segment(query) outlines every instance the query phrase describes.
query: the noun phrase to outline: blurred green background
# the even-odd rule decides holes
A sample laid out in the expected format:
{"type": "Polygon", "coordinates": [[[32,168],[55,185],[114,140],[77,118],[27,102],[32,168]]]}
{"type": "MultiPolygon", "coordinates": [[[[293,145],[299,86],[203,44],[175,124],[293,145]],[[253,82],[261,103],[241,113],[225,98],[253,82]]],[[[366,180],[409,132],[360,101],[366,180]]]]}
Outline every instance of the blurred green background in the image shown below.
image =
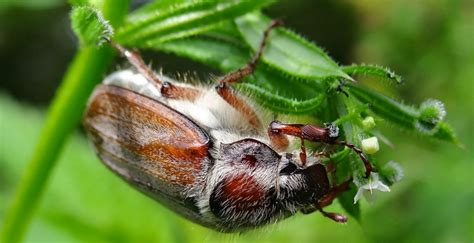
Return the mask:
{"type": "MultiPolygon", "coordinates": [[[[405,172],[405,179],[395,185],[390,193],[380,194],[378,200],[371,204],[362,201],[362,222],[351,219],[347,225],[337,224],[317,214],[296,216],[276,225],[240,235],[219,234],[186,221],[130,187],[106,169],[96,158],[80,130],[69,142],[54,172],[26,238],[28,242],[266,242],[315,242],[319,241],[348,242],[474,242],[474,236],[474,24],[474,1],[449,0],[409,0],[281,1],[264,11],[270,16],[282,18],[288,26],[326,49],[333,58],[342,64],[361,63],[373,63],[390,67],[406,79],[403,86],[389,86],[361,76],[359,80],[407,102],[417,104],[428,98],[437,98],[445,103],[448,113],[446,120],[454,127],[464,148],[411,135],[395,127],[384,127],[385,134],[395,144],[394,148],[382,145],[378,158],[382,161],[395,160],[403,165],[405,172]]],[[[2,219],[24,167],[30,157],[44,118],[44,112],[76,48],[76,39],[70,30],[68,17],[69,7],[64,1],[45,0],[39,1],[32,0],[10,1],[0,0],[0,219],[2,219]]],[[[205,78],[216,71],[193,62],[160,53],[145,53],[145,59],[151,61],[167,73],[196,71],[198,76],[205,78]]],[[[336,202],[329,210],[343,212],[336,202]]],[[[115,70],[124,60],[117,60],[110,70],[115,70]]],[[[144,1],[135,1],[135,6],[144,1]]]]}

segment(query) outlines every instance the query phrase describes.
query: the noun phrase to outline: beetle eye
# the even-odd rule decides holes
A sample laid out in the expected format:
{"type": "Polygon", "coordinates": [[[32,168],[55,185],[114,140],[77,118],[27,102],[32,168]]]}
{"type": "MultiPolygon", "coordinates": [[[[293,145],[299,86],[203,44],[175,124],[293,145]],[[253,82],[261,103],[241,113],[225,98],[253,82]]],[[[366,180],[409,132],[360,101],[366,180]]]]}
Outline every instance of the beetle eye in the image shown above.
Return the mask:
{"type": "Polygon", "coordinates": [[[297,166],[296,165],[292,163],[288,163],[288,165],[287,165],[280,171],[280,175],[288,175],[292,174],[297,170],[297,166]]]}

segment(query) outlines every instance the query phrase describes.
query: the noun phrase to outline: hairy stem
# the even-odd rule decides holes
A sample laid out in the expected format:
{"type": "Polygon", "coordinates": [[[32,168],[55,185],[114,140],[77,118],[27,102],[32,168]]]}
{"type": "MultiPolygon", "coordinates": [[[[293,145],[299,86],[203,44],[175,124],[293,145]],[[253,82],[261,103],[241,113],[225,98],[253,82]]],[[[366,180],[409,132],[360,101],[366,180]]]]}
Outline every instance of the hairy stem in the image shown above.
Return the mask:
{"type": "MultiPolygon", "coordinates": [[[[27,165],[20,181],[15,195],[5,218],[0,236],[0,242],[18,242],[23,239],[28,225],[40,200],[42,193],[45,189],[47,181],[59,155],[70,134],[74,131],[80,121],[87,99],[95,84],[99,82],[114,56],[114,52],[108,47],[98,49],[94,47],[87,47],[79,50],[68,69],[48,111],[48,115],[32,158],[27,165]]],[[[106,18],[115,26],[120,25],[128,7],[128,0],[105,0],[102,10],[106,18]]]]}

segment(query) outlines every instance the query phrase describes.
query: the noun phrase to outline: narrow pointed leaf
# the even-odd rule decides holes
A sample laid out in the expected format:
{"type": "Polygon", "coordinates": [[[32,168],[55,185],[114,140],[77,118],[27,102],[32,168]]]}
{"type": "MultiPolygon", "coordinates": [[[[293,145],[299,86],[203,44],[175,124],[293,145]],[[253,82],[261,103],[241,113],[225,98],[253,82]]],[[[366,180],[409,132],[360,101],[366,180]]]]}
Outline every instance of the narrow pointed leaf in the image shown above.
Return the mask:
{"type": "MultiPolygon", "coordinates": [[[[294,76],[309,79],[320,79],[339,78],[352,80],[328,55],[314,44],[308,41],[289,30],[282,28],[278,28],[270,32],[269,42],[267,44],[262,58],[264,62],[273,67],[294,76]]],[[[236,19],[236,23],[239,30],[248,45],[255,51],[257,51],[264,32],[269,25],[271,20],[263,15],[258,13],[251,13],[236,19]]]]}
{"type": "Polygon", "coordinates": [[[201,0],[197,1],[181,1],[168,7],[158,8],[163,6],[158,4],[156,10],[145,6],[146,10],[139,10],[129,18],[125,27],[119,30],[115,39],[120,43],[145,48],[167,41],[193,35],[207,31],[218,26],[224,21],[232,19],[254,10],[262,8],[274,2],[274,0],[250,1],[231,0],[227,1],[207,0],[201,0]]]}
{"type": "Polygon", "coordinates": [[[416,109],[410,106],[405,105],[395,100],[384,95],[369,89],[353,84],[347,84],[349,92],[362,102],[368,104],[370,108],[377,114],[382,117],[395,123],[402,127],[410,129],[414,129],[414,124],[418,116],[418,113],[416,109]]]}
{"type": "MultiPolygon", "coordinates": [[[[254,74],[244,80],[246,81],[235,86],[254,97],[260,104],[276,112],[296,114],[304,114],[313,113],[322,103],[326,97],[326,91],[316,84],[309,84],[293,81],[291,77],[287,77],[280,75],[274,70],[268,70],[263,66],[260,65],[254,74]]],[[[246,49],[224,41],[200,37],[195,37],[186,39],[167,42],[154,47],[162,51],[171,52],[215,67],[225,72],[229,72],[237,69],[245,65],[251,57],[246,49]]]]}
{"type": "Polygon", "coordinates": [[[432,136],[438,139],[452,142],[461,147],[463,147],[463,145],[458,139],[453,129],[448,123],[442,121],[438,123],[438,127],[436,131],[432,136]]]}
{"type": "Polygon", "coordinates": [[[133,22],[143,20],[151,19],[152,15],[156,17],[156,19],[162,18],[166,13],[170,13],[174,9],[183,9],[187,6],[192,6],[197,1],[187,0],[159,0],[155,1],[151,1],[150,3],[146,4],[135,10],[127,16],[126,22],[133,22]]]}
{"type": "Polygon", "coordinates": [[[418,109],[401,103],[380,93],[374,91],[354,84],[347,84],[350,94],[357,98],[359,100],[364,103],[369,104],[370,109],[383,118],[411,131],[415,131],[421,134],[442,140],[452,142],[459,145],[459,142],[451,127],[446,123],[442,121],[438,121],[429,128],[423,125],[425,122],[418,109]]]}
{"type": "Polygon", "coordinates": [[[295,100],[289,99],[279,95],[269,92],[255,85],[248,83],[242,83],[238,85],[240,89],[247,93],[249,93],[262,105],[276,112],[287,114],[309,114],[314,113],[319,108],[326,97],[326,93],[324,92],[311,99],[305,100],[295,100]]]}
{"type": "Polygon", "coordinates": [[[370,75],[383,79],[390,80],[395,82],[399,84],[403,82],[402,76],[398,75],[388,68],[376,65],[366,64],[352,64],[354,65],[344,66],[343,65],[342,70],[348,74],[351,75],[361,74],[370,75]]]}

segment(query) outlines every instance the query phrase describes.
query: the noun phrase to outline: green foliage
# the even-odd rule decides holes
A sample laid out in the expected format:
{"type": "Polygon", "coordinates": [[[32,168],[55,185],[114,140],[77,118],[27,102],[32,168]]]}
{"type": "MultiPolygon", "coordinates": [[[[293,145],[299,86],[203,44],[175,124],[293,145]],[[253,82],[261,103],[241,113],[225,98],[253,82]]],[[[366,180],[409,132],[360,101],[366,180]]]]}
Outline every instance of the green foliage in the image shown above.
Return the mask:
{"type": "MultiPolygon", "coordinates": [[[[267,64],[290,75],[307,79],[323,80],[333,78],[339,78],[352,80],[331,58],[318,47],[291,31],[283,28],[270,32],[270,40],[265,49],[265,54],[262,59],[267,64]]],[[[262,14],[248,14],[236,20],[237,26],[242,36],[253,51],[256,51],[263,36],[264,30],[270,25],[270,19],[262,14]]]]}
{"type": "MultiPolygon", "coordinates": [[[[59,154],[66,139],[80,119],[80,113],[93,86],[103,75],[112,56],[110,48],[97,49],[85,47],[100,42],[106,38],[112,38],[117,42],[132,48],[145,48],[168,52],[212,66],[224,72],[229,72],[245,65],[258,48],[263,33],[271,19],[257,11],[270,4],[274,0],[254,1],[165,0],[151,2],[127,15],[124,25],[120,21],[125,13],[126,2],[121,1],[117,8],[109,0],[99,4],[92,4],[99,9],[86,6],[76,6],[71,14],[72,26],[83,46],[64,79],[64,83],[51,107],[49,116],[27,173],[21,183],[19,192],[4,226],[2,238],[6,241],[18,241],[22,236],[23,230],[59,154]],[[102,15],[102,11],[118,32],[114,35],[111,27],[102,15]]],[[[360,74],[373,76],[401,83],[403,79],[389,69],[373,65],[362,65],[340,66],[319,47],[287,29],[280,27],[271,33],[261,61],[254,74],[235,86],[257,102],[276,113],[306,115],[323,122],[332,121],[341,127],[341,138],[360,146],[360,140],[377,134],[372,121],[369,129],[365,117],[374,116],[412,132],[447,141],[459,143],[452,129],[443,119],[446,114],[443,103],[429,99],[418,108],[404,104],[355,82],[351,76],[360,74]],[[345,97],[342,93],[348,90],[349,96],[345,97]]],[[[331,157],[335,161],[337,169],[337,181],[341,182],[349,177],[360,178],[365,170],[359,158],[349,149],[338,148],[331,157]]],[[[399,180],[402,173],[398,166],[391,162],[385,165],[377,163],[374,157],[370,157],[382,179],[390,185],[399,180]]],[[[359,203],[353,204],[353,198],[357,191],[353,184],[351,190],[338,198],[342,207],[354,218],[360,219],[361,212],[359,203]]],[[[77,1],[70,1],[78,5],[101,1],[77,1]]]]}
{"type": "MultiPolygon", "coordinates": [[[[284,81],[290,79],[277,73],[273,73],[268,69],[258,69],[252,76],[247,78],[248,82],[242,83],[237,85],[241,90],[250,94],[259,101],[262,105],[271,109],[275,112],[295,114],[311,114],[319,107],[326,97],[326,92],[318,92],[318,88],[313,88],[313,92],[308,92],[308,87],[295,85],[287,88],[288,82],[284,81]],[[291,95],[297,96],[299,100],[293,99],[291,95]],[[312,97],[304,100],[299,97],[312,97]]],[[[154,49],[170,52],[196,60],[213,66],[227,72],[234,70],[246,64],[250,57],[245,49],[226,41],[209,38],[198,38],[194,37],[165,43],[155,46],[154,49]]]]}
{"type": "MultiPolygon", "coordinates": [[[[310,215],[298,215],[275,226],[270,226],[263,229],[238,235],[217,233],[184,219],[125,183],[101,163],[83,135],[76,132],[65,146],[49,183],[48,189],[29,230],[26,235],[25,242],[162,242],[168,243],[193,242],[229,242],[238,243],[257,242],[264,240],[270,242],[288,242],[293,241],[308,242],[329,237],[335,240],[351,237],[363,240],[363,233],[356,221],[351,219],[346,225],[342,226],[331,221],[316,212],[310,215]],[[317,229],[309,231],[308,228],[317,229]]],[[[6,208],[5,201],[13,196],[13,187],[19,180],[39,134],[40,125],[44,120],[44,112],[16,102],[12,98],[0,93],[0,128],[4,129],[2,135],[8,138],[8,143],[1,144],[0,185],[8,188],[0,192],[0,227],[6,208]],[[8,118],[2,119],[2,114],[8,114],[8,118]]],[[[335,203],[329,210],[342,212],[340,206],[335,203]]]]}
{"type": "MultiPolygon", "coordinates": [[[[67,71],[49,110],[49,114],[44,126],[39,140],[36,146],[35,151],[21,180],[18,187],[16,196],[13,200],[11,208],[5,218],[4,224],[0,233],[0,242],[19,242],[24,236],[25,231],[40,198],[45,188],[46,183],[60,153],[68,137],[75,129],[81,118],[81,112],[85,106],[89,95],[92,91],[95,85],[102,77],[113,56],[113,53],[110,48],[103,48],[99,50],[93,47],[91,48],[83,48],[77,53],[67,71]]],[[[121,23],[123,16],[123,9],[128,5],[128,1],[124,0],[104,1],[103,12],[110,13],[106,16],[113,26],[121,23]]]]}
{"type": "Polygon", "coordinates": [[[382,173],[387,184],[387,185],[391,185],[399,181],[403,178],[404,174],[404,172],[400,164],[397,163],[393,161],[391,161],[385,165],[382,169],[383,172],[382,173]]]}
{"type": "Polygon", "coordinates": [[[61,0],[40,0],[42,1],[34,0],[20,0],[22,1],[14,0],[3,0],[1,1],[0,2],[0,11],[10,7],[16,7],[33,10],[43,10],[57,7],[62,5],[65,3],[61,0]]]}
{"type": "Polygon", "coordinates": [[[429,100],[423,103],[419,110],[411,106],[408,106],[377,92],[358,85],[348,84],[349,92],[363,103],[370,104],[370,109],[381,117],[399,126],[415,132],[435,138],[459,144],[459,143],[454,132],[447,123],[442,122],[446,112],[442,103],[434,100],[429,100]]]}
{"type": "MultiPolygon", "coordinates": [[[[413,154],[410,149],[413,145],[406,142],[406,138],[394,137],[397,147],[398,160],[410,162],[404,164],[405,170],[410,174],[394,187],[392,193],[382,194],[372,206],[362,201],[356,204],[351,201],[356,191],[351,191],[346,194],[348,206],[359,207],[362,224],[358,224],[354,217],[350,217],[348,223],[342,226],[327,219],[316,212],[309,215],[299,215],[273,226],[254,232],[237,235],[218,234],[184,219],[134,189],[108,170],[95,155],[83,135],[76,133],[66,144],[50,182],[32,225],[25,238],[25,242],[177,242],[215,242],[230,241],[235,243],[256,242],[319,242],[330,241],[341,242],[349,240],[357,242],[377,241],[388,238],[395,242],[406,237],[427,239],[452,237],[453,229],[462,243],[469,237],[463,232],[470,232],[469,217],[456,217],[468,213],[472,206],[473,189],[470,185],[472,164],[470,160],[474,153],[464,154],[453,146],[438,146],[436,154],[429,149],[417,148],[417,157],[424,158],[425,163],[413,159],[413,154]],[[391,222],[386,219],[398,219],[391,222]],[[472,194],[466,193],[467,188],[472,194]],[[450,177],[455,184],[451,184],[450,177]]],[[[0,226],[7,208],[5,204],[13,195],[13,187],[19,180],[33,149],[44,119],[44,112],[17,102],[12,98],[0,93],[0,126],[3,136],[8,142],[0,143],[0,226]]],[[[326,209],[329,211],[343,213],[339,200],[326,209]]],[[[344,150],[331,156],[346,165],[343,161],[349,150],[344,150]]],[[[386,156],[394,157],[390,151],[384,151],[386,156]]]]}
{"type": "MultiPolygon", "coordinates": [[[[428,119],[431,108],[424,108],[425,113],[352,82],[346,85],[351,97],[345,99],[339,98],[336,116],[321,115],[320,109],[332,109],[330,100],[339,93],[340,80],[353,80],[350,76],[358,74],[369,75],[401,83],[402,78],[389,69],[373,65],[354,65],[341,67],[317,46],[287,29],[280,27],[270,33],[269,40],[263,54],[262,59],[254,74],[235,86],[262,105],[277,113],[290,114],[318,114],[318,118],[323,121],[335,120],[336,124],[341,125],[345,139],[359,145],[361,140],[373,135],[365,131],[362,113],[369,111],[397,125],[419,133],[426,134],[417,124],[431,122],[431,137],[454,141],[454,134],[438,120],[428,119]]],[[[136,41],[142,37],[133,36],[136,40],[116,39],[124,44],[169,52],[201,62],[227,72],[237,69],[245,65],[258,48],[264,31],[270,24],[271,19],[255,11],[235,19],[234,23],[219,19],[218,26],[214,26],[212,31],[205,31],[209,27],[208,22],[197,22],[193,27],[203,34],[183,39],[167,39],[167,32],[160,36],[161,40],[152,42],[136,41]],[[241,35],[235,35],[236,30],[241,35]]],[[[133,33],[145,33],[151,29],[145,26],[161,26],[172,14],[185,15],[186,11],[195,12],[201,7],[206,9],[208,3],[198,2],[194,4],[184,1],[174,5],[164,6],[158,3],[145,6],[130,17],[133,23],[123,28],[122,33],[129,36],[133,33]]],[[[339,165],[340,181],[346,176],[363,174],[365,170],[359,158],[348,152],[340,161],[352,161],[348,167],[339,165]]],[[[339,198],[342,206],[353,216],[359,218],[360,208],[352,202],[355,192],[339,198]]],[[[382,170],[380,166],[375,165],[380,168],[379,172],[388,183],[393,184],[394,170],[382,170]]],[[[151,39],[156,37],[145,37],[151,39]]]]}
{"type": "Polygon", "coordinates": [[[72,28],[74,32],[78,37],[82,45],[100,45],[104,43],[106,39],[110,39],[114,32],[112,26],[104,18],[101,12],[96,9],[92,7],[86,6],[79,6],[81,7],[76,7],[72,10],[70,15],[72,28]]]}
{"type": "Polygon", "coordinates": [[[350,75],[363,74],[368,75],[372,75],[379,78],[384,79],[390,80],[395,82],[400,85],[403,81],[402,77],[394,72],[388,68],[379,66],[378,65],[358,64],[352,64],[354,65],[344,66],[343,65],[342,70],[346,73],[350,75]]]}
{"type": "Polygon", "coordinates": [[[419,109],[419,119],[418,123],[421,124],[418,126],[423,126],[425,130],[433,130],[433,127],[437,127],[436,126],[439,122],[443,120],[446,114],[446,111],[443,103],[437,100],[430,99],[422,103],[419,109]]]}
{"type": "Polygon", "coordinates": [[[198,34],[212,29],[218,26],[223,21],[232,19],[250,11],[258,9],[268,5],[274,0],[254,1],[245,1],[233,0],[229,1],[205,0],[198,1],[179,1],[176,3],[163,6],[165,4],[153,4],[145,6],[143,10],[138,10],[132,14],[123,28],[119,29],[116,38],[117,41],[123,44],[146,48],[151,47],[159,43],[198,34]]]}
{"type": "Polygon", "coordinates": [[[414,130],[414,125],[416,120],[418,116],[418,112],[415,108],[403,104],[380,93],[362,86],[354,84],[347,84],[349,93],[358,99],[362,102],[370,105],[370,109],[374,111],[378,115],[402,127],[414,130]]]}
{"type": "Polygon", "coordinates": [[[317,108],[321,106],[326,97],[326,93],[321,93],[317,95],[313,98],[302,101],[300,100],[292,100],[276,94],[270,92],[257,86],[250,83],[243,83],[239,85],[239,86],[242,91],[249,93],[251,93],[254,98],[262,105],[271,109],[276,112],[284,113],[289,114],[309,114],[313,113],[317,108]]]}

